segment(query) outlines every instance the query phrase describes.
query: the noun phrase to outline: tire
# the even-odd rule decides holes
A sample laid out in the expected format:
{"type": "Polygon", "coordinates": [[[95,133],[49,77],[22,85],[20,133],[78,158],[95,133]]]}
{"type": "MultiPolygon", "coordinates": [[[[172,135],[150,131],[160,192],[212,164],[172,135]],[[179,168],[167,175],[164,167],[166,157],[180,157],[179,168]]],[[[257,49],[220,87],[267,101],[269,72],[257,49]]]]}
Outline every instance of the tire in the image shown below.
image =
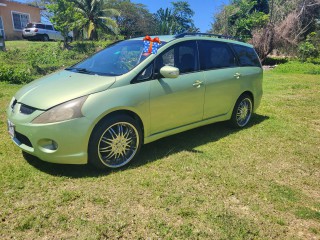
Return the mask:
{"type": "Polygon", "coordinates": [[[114,115],[106,118],[96,125],[90,137],[88,148],[88,163],[99,169],[114,168],[120,168],[129,163],[137,155],[140,150],[142,142],[142,133],[141,128],[137,122],[132,118],[126,115],[120,114],[122,115],[114,115]]]}
{"type": "Polygon", "coordinates": [[[49,39],[48,35],[44,34],[43,36],[42,34],[42,40],[46,42],[50,40],[49,39]]]}
{"type": "Polygon", "coordinates": [[[246,94],[242,94],[238,99],[234,107],[231,119],[230,118],[230,123],[232,127],[238,128],[242,128],[246,126],[249,122],[251,118],[253,109],[253,102],[252,98],[248,95],[246,94]]]}

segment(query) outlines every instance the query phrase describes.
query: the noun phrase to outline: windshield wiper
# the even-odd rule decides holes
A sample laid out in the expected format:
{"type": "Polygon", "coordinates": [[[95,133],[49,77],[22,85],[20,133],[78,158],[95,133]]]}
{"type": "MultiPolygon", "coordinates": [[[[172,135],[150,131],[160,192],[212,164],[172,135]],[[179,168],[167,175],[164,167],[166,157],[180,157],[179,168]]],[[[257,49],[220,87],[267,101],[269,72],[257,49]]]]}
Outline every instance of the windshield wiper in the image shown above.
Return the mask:
{"type": "Polygon", "coordinates": [[[109,73],[94,72],[87,70],[89,69],[83,68],[79,68],[71,67],[67,67],[69,68],[65,68],[65,70],[72,71],[80,73],[90,74],[94,75],[109,76],[119,76],[119,74],[109,73]]]}
{"type": "Polygon", "coordinates": [[[89,69],[83,68],[75,68],[72,67],[64,69],[67,70],[75,70],[76,72],[83,73],[93,74],[93,72],[88,70],[89,69]]]}

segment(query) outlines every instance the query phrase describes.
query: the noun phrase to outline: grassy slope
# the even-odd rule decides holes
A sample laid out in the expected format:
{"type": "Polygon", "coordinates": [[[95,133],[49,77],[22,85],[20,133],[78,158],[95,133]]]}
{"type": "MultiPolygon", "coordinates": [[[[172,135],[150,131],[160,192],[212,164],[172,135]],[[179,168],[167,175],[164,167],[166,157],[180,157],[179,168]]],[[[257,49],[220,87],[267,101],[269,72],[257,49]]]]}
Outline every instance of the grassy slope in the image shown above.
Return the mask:
{"type": "Polygon", "coordinates": [[[6,132],[5,108],[14,92],[20,87],[0,83],[0,210],[0,239],[7,239],[13,237],[18,239],[57,238],[95,239],[106,238],[160,238],[255,239],[320,239],[320,233],[320,97],[320,75],[292,75],[267,72],[265,76],[263,101],[249,128],[239,131],[230,130],[223,122],[193,130],[157,141],[144,147],[138,160],[127,169],[105,172],[97,172],[85,166],[69,166],[49,164],[33,159],[25,160],[6,132]]]}

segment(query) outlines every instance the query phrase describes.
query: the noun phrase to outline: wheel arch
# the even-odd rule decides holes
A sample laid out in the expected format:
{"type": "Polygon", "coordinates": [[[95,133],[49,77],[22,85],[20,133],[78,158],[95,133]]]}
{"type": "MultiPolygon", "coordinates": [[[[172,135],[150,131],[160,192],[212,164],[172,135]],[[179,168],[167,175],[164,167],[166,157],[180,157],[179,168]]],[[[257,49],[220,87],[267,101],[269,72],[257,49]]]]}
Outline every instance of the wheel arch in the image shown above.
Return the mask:
{"type": "Polygon", "coordinates": [[[144,137],[145,131],[143,122],[141,118],[138,114],[133,111],[126,109],[122,109],[120,110],[116,110],[109,112],[102,117],[95,125],[92,130],[90,135],[91,135],[95,128],[103,121],[107,118],[113,116],[117,115],[121,115],[121,114],[129,116],[135,120],[136,120],[140,127],[142,132],[142,145],[144,142],[144,137]]]}
{"type": "Polygon", "coordinates": [[[252,100],[252,108],[254,108],[254,96],[252,92],[250,91],[246,91],[244,92],[239,96],[237,100],[242,96],[244,95],[248,95],[252,100]]]}

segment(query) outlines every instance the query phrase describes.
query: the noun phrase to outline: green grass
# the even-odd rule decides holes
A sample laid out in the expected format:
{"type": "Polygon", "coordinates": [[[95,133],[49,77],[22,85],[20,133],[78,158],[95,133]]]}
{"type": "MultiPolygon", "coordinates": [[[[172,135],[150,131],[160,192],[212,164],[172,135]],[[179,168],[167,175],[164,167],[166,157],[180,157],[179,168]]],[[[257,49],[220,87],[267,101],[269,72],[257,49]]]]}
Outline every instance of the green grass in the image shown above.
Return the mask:
{"type": "Polygon", "coordinates": [[[37,47],[45,45],[56,45],[56,42],[49,42],[33,41],[21,40],[18,40],[14,41],[6,41],[5,43],[6,45],[6,49],[9,51],[16,49],[20,49],[22,50],[26,49],[30,47],[37,47]]]}
{"type": "Polygon", "coordinates": [[[8,41],[6,44],[7,51],[5,52],[0,51],[0,82],[4,82],[16,84],[20,84],[27,83],[42,76],[74,64],[93,54],[95,52],[101,49],[111,43],[110,41],[93,42],[89,41],[81,42],[73,42],[69,50],[62,50],[62,42],[40,42],[18,41],[8,41]]]}
{"type": "Polygon", "coordinates": [[[0,239],[104,239],[109,238],[140,239],[320,239],[320,233],[320,119],[320,75],[284,74],[269,70],[265,73],[264,94],[261,105],[248,128],[241,130],[232,130],[224,123],[213,124],[159,140],[143,147],[139,158],[128,167],[121,170],[98,172],[87,166],[58,165],[46,163],[30,157],[24,159],[19,149],[11,141],[6,131],[6,122],[5,109],[12,96],[22,86],[0,83],[0,210],[0,239]]]}

